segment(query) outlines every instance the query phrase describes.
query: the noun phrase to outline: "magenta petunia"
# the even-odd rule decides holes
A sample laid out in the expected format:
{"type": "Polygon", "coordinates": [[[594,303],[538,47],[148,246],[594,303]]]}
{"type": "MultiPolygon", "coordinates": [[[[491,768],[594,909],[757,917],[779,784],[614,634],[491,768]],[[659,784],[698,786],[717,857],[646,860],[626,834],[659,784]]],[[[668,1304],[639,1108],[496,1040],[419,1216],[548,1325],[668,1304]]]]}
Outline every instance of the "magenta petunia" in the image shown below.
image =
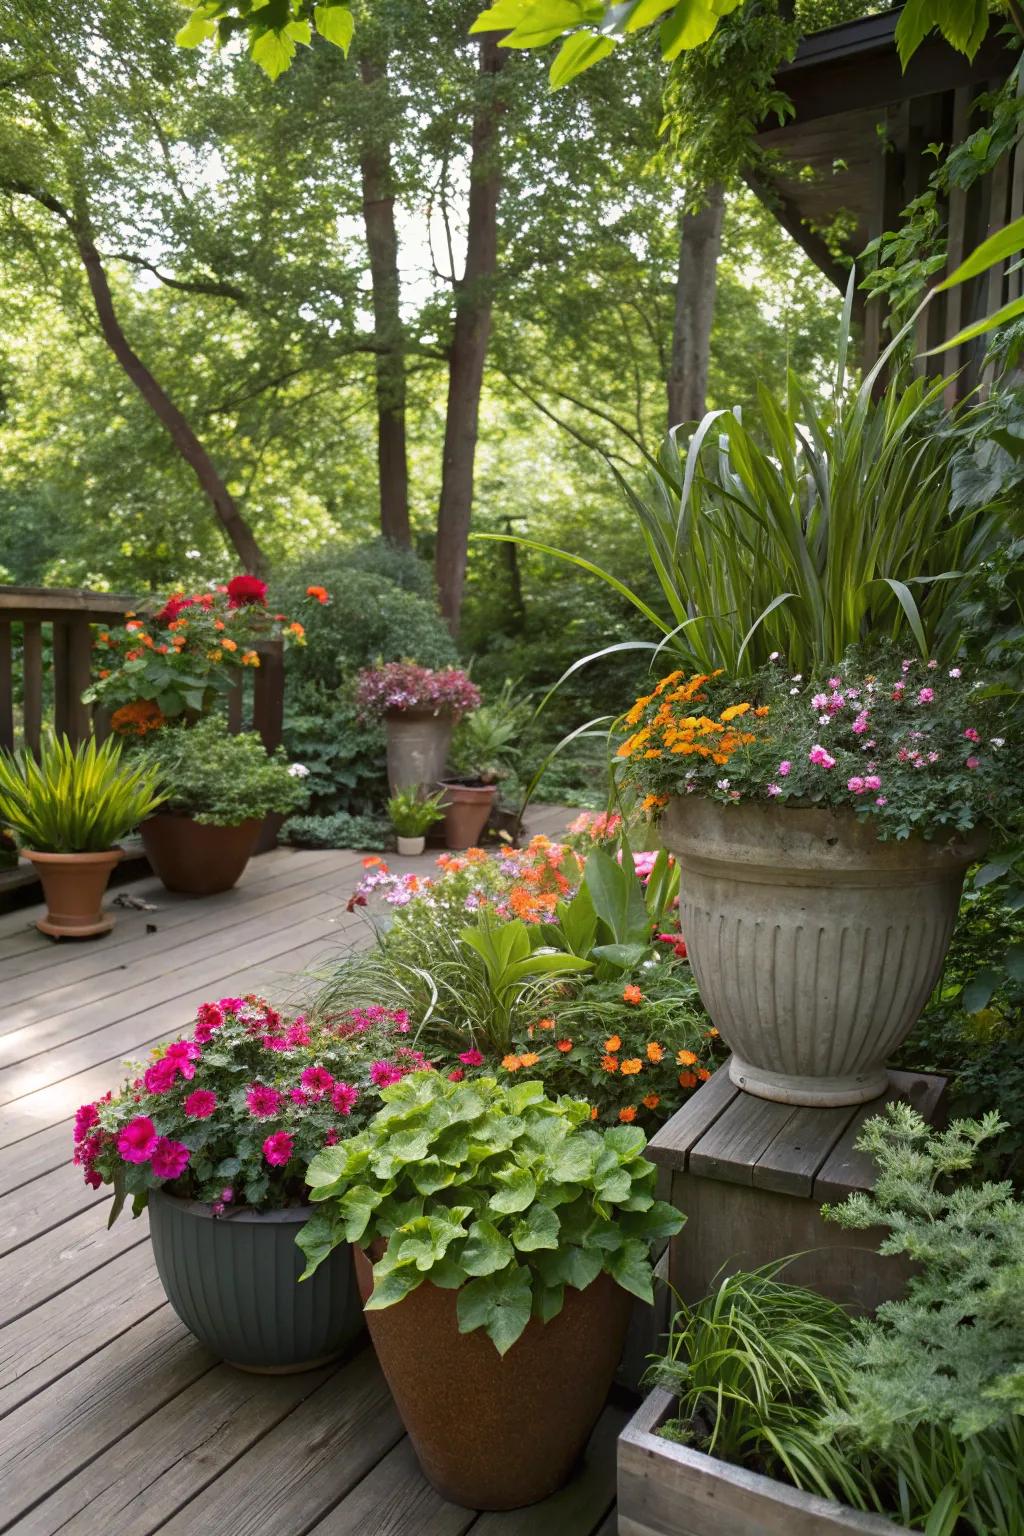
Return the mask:
{"type": "Polygon", "coordinates": [[[147,1092],[155,1094],[167,1093],[174,1086],[179,1070],[179,1063],[172,1058],[164,1057],[154,1063],[146,1069],[143,1078],[144,1086],[147,1092]]]}
{"type": "Polygon", "coordinates": [[[349,1115],[357,1102],[359,1097],[358,1090],[353,1086],[343,1082],[336,1082],[333,1087],[331,1094],[331,1101],[335,1110],[342,1115],[349,1115]]]}
{"type": "Polygon", "coordinates": [[[173,1180],[180,1176],[188,1165],[190,1158],[189,1148],[182,1143],[161,1136],[157,1141],[152,1152],[151,1165],[153,1173],[160,1179],[173,1180]]]}
{"type": "Polygon", "coordinates": [[[137,1116],[120,1131],[117,1141],[118,1151],[125,1161],[133,1163],[142,1163],[149,1160],[157,1143],[157,1134],[152,1120],[144,1116],[137,1116]]]}
{"type": "Polygon", "coordinates": [[[74,1140],[76,1144],[82,1142],[91,1128],[98,1123],[99,1117],[97,1107],[93,1102],[81,1106],[76,1113],[74,1125],[74,1140]]]}
{"type": "MultiPolygon", "coordinates": [[[[471,1049],[459,1054],[459,1059],[465,1066],[479,1066],[483,1064],[485,1059],[482,1053],[476,1048],[471,1049]]],[[[658,935],[659,939],[663,942],[675,943],[675,935],[658,935]]]]}
{"type": "Polygon", "coordinates": [[[303,1070],[300,1077],[301,1086],[315,1098],[319,1098],[331,1091],[334,1085],[333,1075],[325,1068],[321,1066],[310,1066],[303,1070]]]}
{"type": "Polygon", "coordinates": [[[460,1068],[447,1073],[449,1080],[455,1082],[460,1082],[464,1079],[465,1075],[464,1071],[460,1068]]]}
{"type": "Polygon", "coordinates": [[[257,1118],[268,1118],[278,1113],[282,1104],[282,1096],[276,1089],[260,1084],[251,1084],[247,1091],[246,1100],[250,1113],[257,1118]]]}
{"type": "Polygon", "coordinates": [[[262,1148],[265,1160],[272,1166],[285,1166],[291,1158],[294,1144],[292,1136],[282,1130],[268,1137],[264,1142],[262,1148]]]}
{"type": "Polygon", "coordinates": [[[216,1094],[208,1090],[196,1090],[187,1096],[183,1105],[184,1112],[188,1117],[196,1119],[206,1119],[213,1115],[217,1106],[216,1094]]]}

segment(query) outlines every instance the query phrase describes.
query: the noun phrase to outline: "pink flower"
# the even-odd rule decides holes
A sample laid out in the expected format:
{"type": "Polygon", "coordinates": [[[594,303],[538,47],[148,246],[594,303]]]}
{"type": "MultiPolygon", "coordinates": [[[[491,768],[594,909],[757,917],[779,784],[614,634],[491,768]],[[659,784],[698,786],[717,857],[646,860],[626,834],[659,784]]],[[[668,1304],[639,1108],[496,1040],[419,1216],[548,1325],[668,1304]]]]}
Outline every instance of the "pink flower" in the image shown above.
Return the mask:
{"type": "Polygon", "coordinates": [[[292,1102],[303,1106],[309,1102],[309,1097],[301,1087],[297,1087],[290,1090],[289,1095],[292,1102]]]}
{"type": "MultiPolygon", "coordinates": [[[[479,1066],[483,1064],[485,1059],[482,1053],[476,1047],[459,1054],[459,1060],[464,1064],[468,1066],[479,1066]]],[[[659,939],[663,942],[675,942],[674,935],[658,935],[659,939]]]]}
{"type": "Polygon", "coordinates": [[[869,720],[868,712],[865,710],[860,712],[851,724],[851,730],[856,734],[860,735],[866,732],[868,728],[869,720]]]}
{"type": "Polygon", "coordinates": [[[325,1146],[333,1146],[337,1144],[340,1138],[336,1129],[332,1128],[328,1130],[325,1139],[325,1146]]]}
{"type": "Polygon", "coordinates": [[[191,1080],[195,1074],[195,1061],[201,1057],[201,1047],[193,1041],[180,1040],[172,1043],[167,1049],[162,1060],[173,1062],[186,1080],[191,1080]]]}
{"type": "Polygon", "coordinates": [[[262,1042],[263,1048],[269,1050],[280,1052],[286,1051],[290,1048],[287,1039],[281,1036],[266,1036],[262,1042]]]}
{"type": "Polygon", "coordinates": [[[813,710],[821,711],[826,709],[829,702],[828,695],[821,693],[813,695],[811,702],[813,710]]]}
{"type": "Polygon", "coordinates": [[[147,1117],[139,1116],[130,1121],[119,1133],[117,1141],[118,1150],[125,1162],[142,1163],[149,1160],[157,1142],[156,1130],[152,1120],[147,1117]]]}
{"type": "Polygon", "coordinates": [[[227,997],[221,999],[216,1006],[224,1013],[228,1012],[235,1013],[239,1012],[244,1004],[244,999],[237,997],[227,997]]]}
{"type": "Polygon", "coordinates": [[[349,1115],[358,1100],[359,1094],[357,1089],[353,1086],[343,1082],[335,1082],[331,1094],[331,1101],[335,1110],[342,1115],[349,1115]]]}
{"type": "Polygon", "coordinates": [[[202,1119],[209,1118],[214,1112],[217,1106],[217,1098],[213,1092],[206,1090],[196,1090],[187,1096],[183,1105],[184,1112],[189,1118],[202,1119]]]}
{"type": "Polygon", "coordinates": [[[928,670],[935,670],[938,666],[938,662],[934,659],[930,659],[927,664],[928,670]]]}
{"type": "Polygon", "coordinates": [[[864,778],[859,776],[853,776],[847,780],[847,789],[853,793],[860,794],[864,792],[866,786],[864,778]]]}
{"type": "Polygon", "coordinates": [[[76,1144],[80,1143],[84,1140],[90,1129],[98,1123],[99,1117],[97,1107],[93,1102],[81,1106],[76,1113],[74,1125],[74,1140],[76,1144]]]}
{"type": "Polygon", "coordinates": [[[280,1110],[282,1103],[282,1097],[275,1089],[261,1084],[252,1084],[247,1091],[246,1100],[250,1113],[257,1118],[267,1118],[273,1116],[280,1110]]]}
{"type": "Polygon", "coordinates": [[[167,1092],[174,1086],[178,1073],[178,1063],[171,1058],[163,1057],[145,1070],[143,1081],[147,1093],[160,1094],[167,1092]]]}
{"type": "Polygon", "coordinates": [[[980,734],[975,728],[968,728],[964,730],[963,735],[964,739],[976,743],[980,741],[980,734]]]}
{"type": "Polygon", "coordinates": [[[820,766],[826,769],[834,768],[836,760],[821,746],[817,744],[812,747],[808,755],[809,762],[816,766],[820,766]]]}
{"type": "Polygon", "coordinates": [[[161,1136],[157,1141],[152,1153],[151,1167],[153,1172],[158,1178],[170,1180],[178,1178],[184,1171],[190,1161],[190,1150],[182,1143],[161,1136]]]}
{"type": "Polygon", "coordinates": [[[222,1216],[224,1213],[225,1207],[223,1202],[217,1201],[212,1204],[211,1209],[213,1216],[218,1217],[222,1216]]]}
{"type": "Polygon", "coordinates": [[[371,1081],[378,1087],[382,1088],[401,1080],[403,1073],[397,1066],[386,1060],[379,1060],[372,1064],[370,1072],[371,1081]]]}
{"type": "Polygon", "coordinates": [[[792,765],[790,761],[784,760],[778,764],[777,775],[780,777],[785,777],[790,774],[792,765]]]}
{"type": "Polygon", "coordinates": [[[197,1043],[205,1044],[212,1038],[213,1032],[223,1024],[223,1013],[221,1007],[214,1003],[208,1002],[200,1005],[197,1011],[197,1026],[193,1036],[197,1043]]]}
{"type": "Polygon", "coordinates": [[[83,1176],[85,1181],[88,1186],[94,1189],[101,1188],[103,1181],[102,1176],[94,1169],[89,1168],[85,1171],[83,1176]]]}
{"type": "Polygon", "coordinates": [[[301,1074],[300,1080],[302,1087],[308,1091],[314,1098],[319,1098],[331,1091],[334,1085],[334,1077],[327,1069],[320,1066],[312,1066],[304,1069],[301,1074]]]}
{"type": "Polygon", "coordinates": [[[454,1082],[459,1082],[463,1080],[465,1076],[465,1072],[461,1069],[455,1069],[448,1074],[448,1079],[454,1082]]]}
{"type": "Polygon", "coordinates": [[[912,664],[910,660],[904,659],[901,663],[901,667],[904,674],[908,673],[912,664]]]}
{"type": "Polygon", "coordinates": [[[221,1201],[228,1204],[234,1200],[234,1189],[230,1186],[226,1186],[221,1193],[221,1201]]]}
{"type": "Polygon", "coordinates": [[[268,1137],[263,1143],[262,1150],[266,1162],[272,1166],[285,1166],[291,1158],[293,1151],[294,1144],[292,1136],[282,1130],[268,1137]]]}
{"type": "Polygon", "coordinates": [[[981,760],[974,756],[966,758],[965,766],[971,771],[978,769],[981,765],[981,760]]]}
{"type": "Polygon", "coordinates": [[[775,783],[770,783],[766,789],[766,794],[770,797],[774,798],[782,794],[782,787],[775,783]]]}
{"type": "Polygon", "coordinates": [[[828,687],[833,690],[841,689],[842,683],[841,679],[837,677],[833,677],[828,680],[828,687]]]}
{"type": "Polygon", "coordinates": [[[878,791],[881,787],[881,780],[879,776],[875,775],[867,775],[864,780],[865,789],[871,791],[878,791]]]}
{"type": "Polygon", "coordinates": [[[880,807],[884,806],[888,803],[887,798],[883,795],[876,796],[875,804],[880,807]]]}
{"type": "Polygon", "coordinates": [[[958,679],[962,676],[961,668],[955,667],[949,670],[948,676],[952,679],[958,679]]]}
{"type": "Polygon", "coordinates": [[[308,1028],[304,1021],[298,1020],[286,1031],[285,1039],[289,1048],[310,1045],[310,1038],[308,1028]]]}
{"type": "Polygon", "coordinates": [[[918,693],[918,703],[925,704],[931,703],[934,699],[934,690],[929,687],[922,687],[918,693]]]}

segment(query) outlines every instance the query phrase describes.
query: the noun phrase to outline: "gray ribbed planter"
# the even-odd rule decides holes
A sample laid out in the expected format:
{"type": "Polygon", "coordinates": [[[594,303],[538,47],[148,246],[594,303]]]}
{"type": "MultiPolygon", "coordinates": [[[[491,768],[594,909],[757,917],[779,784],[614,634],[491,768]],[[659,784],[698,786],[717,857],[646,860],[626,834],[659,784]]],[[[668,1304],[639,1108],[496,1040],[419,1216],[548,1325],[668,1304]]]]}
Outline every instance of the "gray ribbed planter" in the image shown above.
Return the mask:
{"type": "Polygon", "coordinates": [[[341,1353],[363,1326],[361,1304],[355,1284],[350,1247],[338,1247],[307,1282],[297,1283],[305,1262],[293,1239],[312,1211],[306,1207],[260,1212],[240,1209],[228,1217],[213,1218],[209,1205],[152,1191],[148,1203],[153,1251],[161,1281],[176,1313],[201,1343],[231,1364],[249,1371],[283,1373],[308,1369],[341,1353]]]}
{"type": "Polygon", "coordinates": [[[694,795],[670,801],[662,821],[663,840],[680,862],[680,924],[702,1000],[733,1055],[729,1073],[737,1086],[762,1097],[793,1104],[840,1105],[868,1101],[887,1090],[885,1063],[911,1031],[938,979],[954,926],[966,868],[984,851],[985,835],[880,843],[870,827],[851,812],[745,804],[726,806],[694,795]]]}

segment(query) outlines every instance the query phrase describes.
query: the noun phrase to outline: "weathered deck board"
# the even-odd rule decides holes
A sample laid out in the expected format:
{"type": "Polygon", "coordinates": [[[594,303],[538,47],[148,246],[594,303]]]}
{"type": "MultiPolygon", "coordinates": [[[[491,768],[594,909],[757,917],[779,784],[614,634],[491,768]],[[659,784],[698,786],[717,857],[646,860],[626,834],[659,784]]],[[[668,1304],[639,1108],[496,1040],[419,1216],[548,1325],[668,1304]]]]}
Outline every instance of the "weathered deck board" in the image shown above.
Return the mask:
{"type": "MultiPolygon", "coordinates": [[[[89,1190],[70,1163],[72,1115],[80,1102],[121,1082],[124,1056],[141,1057],[151,1044],[187,1028],[196,1004],[212,994],[266,989],[277,1000],[297,994],[312,965],[369,941],[370,928],[344,907],[360,873],[360,853],[281,850],[253,861],[237,890],[200,901],[172,896],[150,877],[123,888],[153,903],[158,910],[119,909],[115,932],[96,943],[52,943],[33,929],[39,907],[0,915],[0,1274],[0,1530],[23,1536],[155,1536],[284,1536],[349,1532],[370,1536],[592,1536],[608,1536],[619,1409],[607,1409],[579,1472],[564,1492],[532,1511],[480,1516],[445,1503],[424,1483],[370,1348],[340,1366],[287,1378],[247,1375],[215,1361],[188,1335],[167,1303],[152,1258],[145,1221],[124,1216],[107,1232],[110,1195],[89,1190]]],[[[570,817],[555,807],[531,815],[532,831],[556,836],[570,817]]],[[[429,873],[430,859],[395,865],[429,873]]]]}

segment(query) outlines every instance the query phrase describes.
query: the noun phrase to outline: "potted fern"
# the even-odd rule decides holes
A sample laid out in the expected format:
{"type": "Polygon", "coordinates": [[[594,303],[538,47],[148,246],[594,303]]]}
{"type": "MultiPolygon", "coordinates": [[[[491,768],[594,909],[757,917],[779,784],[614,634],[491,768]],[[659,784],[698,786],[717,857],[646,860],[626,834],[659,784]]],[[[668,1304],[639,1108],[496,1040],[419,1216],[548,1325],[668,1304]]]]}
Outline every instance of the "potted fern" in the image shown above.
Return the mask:
{"type": "Polygon", "coordinates": [[[25,855],[39,874],[48,910],[36,927],[52,937],[86,938],[109,932],[115,918],[102,910],[102,899],[113,868],[124,855],[118,840],[153,812],[161,801],[156,770],[148,766],[123,762],[121,744],[111,737],[100,747],[93,737],[74,748],[66,736],[45,740],[38,761],[28,752],[0,754],[0,820],[13,830],[25,855]]]}
{"type": "Polygon", "coordinates": [[[440,792],[421,799],[417,788],[408,790],[398,790],[387,802],[387,811],[396,835],[398,854],[405,856],[418,856],[424,852],[427,830],[437,822],[444,819],[445,812],[441,804],[444,795],[440,792]]]}

